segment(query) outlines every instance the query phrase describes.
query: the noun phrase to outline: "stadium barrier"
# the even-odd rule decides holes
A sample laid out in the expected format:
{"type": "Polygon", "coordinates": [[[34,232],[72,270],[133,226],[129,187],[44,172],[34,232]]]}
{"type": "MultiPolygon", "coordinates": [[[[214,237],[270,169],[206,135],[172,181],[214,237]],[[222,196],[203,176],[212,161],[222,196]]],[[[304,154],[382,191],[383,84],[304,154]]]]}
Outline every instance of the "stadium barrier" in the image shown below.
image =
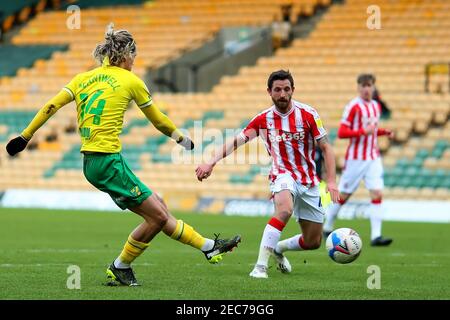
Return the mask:
{"type": "MultiPolygon", "coordinates": [[[[20,189],[7,189],[0,199],[0,207],[13,208],[32,208],[86,210],[113,211],[121,211],[106,193],[94,191],[67,191],[20,189]]],[[[450,223],[450,201],[427,201],[405,200],[384,200],[385,210],[384,221],[390,221],[450,223]]],[[[190,205],[192,211],[207,213],[218,213],[228,215],[257,216],[269,216],[273,214],[273,203],[268,200],[238,199],[234,198],[224,199],[224,206],[210,206],[216,199],[206,198],[190,205]],[[216,209],[211,211],[211,207],[216,209]]],[[[339,219],[368,219],[367,209],[370,203],[359,201],[348,201],[339,213],[339,219]]]]}
{"type": "MultiPolygon", "coordinates": [[[[428,201],[406,200],[383,200],[385,212],[383,220],[388,221],[430,222],[443,223],[450,223],[450,201],[428,201]]],[[[232,199],[225,202],[224,211],[225,215],[263,216],[268,216],[273,215],[273,204],[268,200],[254,200],[232,199]]],[[[338,215],[338,219],[368,219],[369,215],[368,210],[370,203],[361,201],[349,201],[343,206],[338,215]]]]}

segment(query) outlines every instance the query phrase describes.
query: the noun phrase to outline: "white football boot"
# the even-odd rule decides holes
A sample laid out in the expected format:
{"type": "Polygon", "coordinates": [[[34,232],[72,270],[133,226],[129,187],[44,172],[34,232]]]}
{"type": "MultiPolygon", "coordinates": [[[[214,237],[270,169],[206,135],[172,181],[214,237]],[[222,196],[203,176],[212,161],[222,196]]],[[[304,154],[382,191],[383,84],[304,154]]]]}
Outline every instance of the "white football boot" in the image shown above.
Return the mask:
{"type": "Polygon", "coordinates": [[[249,275],[250,277],[257,278],[268,278],[267,269],[265,266],[256,264],[254,268],[249,275]]]}
{"type": "Polygon", "coordinates": [[[292,269],[291,265],[288,260],[282,253],[279,253],[275,250],[273,250],[273,256],[275,259],[277,263],[277,269],[281,271],[283,273],[289,273],[293,270],[292,269]]]}

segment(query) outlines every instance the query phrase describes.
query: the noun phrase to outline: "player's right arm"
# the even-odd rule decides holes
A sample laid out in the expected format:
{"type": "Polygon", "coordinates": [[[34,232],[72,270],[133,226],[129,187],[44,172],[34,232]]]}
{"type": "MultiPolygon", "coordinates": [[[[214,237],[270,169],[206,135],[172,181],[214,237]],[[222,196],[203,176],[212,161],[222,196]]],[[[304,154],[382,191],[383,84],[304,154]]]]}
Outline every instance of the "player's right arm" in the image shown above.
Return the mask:
{"type": "Polygon", "coordinates": [[[9,141],[6,147],[8,154],[12,156],[24,150],[30,140],[36,131],[52,116],[62,107],[67,104],[73,100],[73,96],[70,91],[65,88],[55,96],[46,103],[39,111],[35,116],[28,126],[22,131],[21,135],[9,141]]]}
{"type": "Polygon", "coordinates": [[[196,170],[197,179],[200,181],[207,178],[211,175],[213,169],[217,162],[218,162],[233,152],[238,148],[244,144],[250,141],[259,135],[260,123],[260,119],[259,115],[251,120],[247,127],[243,129],[241,133],[234,137],[233,140],[223,144],[221,151],[217,152],[210,160],[205,163],[198,166],[196,170]]]}

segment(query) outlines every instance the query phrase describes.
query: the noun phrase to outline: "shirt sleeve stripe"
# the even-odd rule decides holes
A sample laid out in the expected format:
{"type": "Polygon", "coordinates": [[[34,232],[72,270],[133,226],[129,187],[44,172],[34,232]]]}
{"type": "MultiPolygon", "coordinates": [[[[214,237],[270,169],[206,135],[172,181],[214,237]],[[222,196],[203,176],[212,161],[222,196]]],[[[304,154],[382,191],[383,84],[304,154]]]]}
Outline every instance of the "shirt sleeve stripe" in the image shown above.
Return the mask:
{"type": "Polygon", "coordinates": [[[246,133],[242,132],[240,134],[239,132],[239,137],[243,139],[245,141],[249,138],[244,134],[246,133]]]}
{"type": "Polygon", "coordinates": [[[64,90],[70,94],[73,100],[75,97],[73,93],[69,88],[65,87],[63,87],[63,91],[64,90]]]}
{"type": "Polygon", "coordinates": [[[341,121],[341,123],[346,125],[351,126],[351,122],[346,120],[342,120],[344,121],[341,121]]]}
{"type": "Polygon", "coordinates": [[[322,138],[327,135],[327,132],[323,132],[325,133],[320,134],[313,138],[315,138],[315,140],[318,140],[322,138]]]}
{"type": "Polygon", "coordinates": [[[152,105],[153,101],[152,103],[152,100],[148,100],[150,101],[144,103],[144,104],[139,105],[139,108],[142,108],[152,105]]]}

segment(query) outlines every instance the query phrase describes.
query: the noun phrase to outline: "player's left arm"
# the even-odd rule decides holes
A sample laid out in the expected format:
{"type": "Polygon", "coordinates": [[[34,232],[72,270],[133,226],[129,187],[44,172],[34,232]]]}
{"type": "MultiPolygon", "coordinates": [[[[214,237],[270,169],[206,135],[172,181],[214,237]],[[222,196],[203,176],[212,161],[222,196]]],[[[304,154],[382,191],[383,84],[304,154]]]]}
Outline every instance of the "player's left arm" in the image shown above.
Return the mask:
{"type": "Polygon", "coordinates": [[[179,144],[183,146],[187,150],[191,150],[194,148],[194,144],[189,137],[184,136],[178,129],[169,117],[160,111],[156,105],[151,105],[140,109],[144,114],[152,123],[159,131],[175,140],[179,144]]]}
{"type": "Polygon", "coordinates": [[[72,101],[74,98],[72,93],[64,88],[55,96],[46,103],[38,112],[33,119],[26,128],[22,131],[21,135],[9,141],[6,147],[7,152],[12,156],[24,150],[30,140],[36,131],[51,117],[62,107],[72,101]]]}
{"type": "Polygon", "coordinates": [[[141,110],[147,118],[155,127],[158,130],[167,136],[173,139],[187,150],[191,150],[194,148],[194,144],[190,138],[183,135],[177,128],[170,118],[160,111],[158,107],[153,102],[152,97],[145,83],[135,76],[133,84],[130,89],[132,97],[141,110]]]}
{"type": "Polygon", "coordinates": [[[387,135],[389,139],[393,139],[395,134],[393,133],[395,132],[389,129],[383,128],[378,128],[377,131],[377,136],[382,136],[387,135]]]}
{"type": "Polygon", "coordinates": [[[327,181],[327,191],[330,192],[331,198],[333,202],[338,202],[339,198],[339,192],[336,183],[336,163],[333,148],[330,143],[327,135],[325,135],[317,140],[318,145],[322,152],[324,160],[324,163],[327,175],[326,179],[327,181]]]}
{"type": "Polygon", "coordinates": [[[336,166],[335,157],[334,153],[333,148],[330,143],[325,129],[318,113],[315,110],[310,113],[310,117],[307,118],[309,125],[312,130],[312,134],[322,152],[325,167],[327,174],[327,191],[330,192],[330,195],[333,202],[338,202],[339,198],[339,192],[336,183],[336,166]]]}
{"type": "MultiPolygon", "coordinates": [[[[377,128],[377,136],[388,136],[388,138],[392,140],[394,137],[394,131],[386,128],[377,128]]],[[[378,108],[380,115],[382,112],[382,108],[381,104],[377,101],[375,102],[378,108]]]]}

